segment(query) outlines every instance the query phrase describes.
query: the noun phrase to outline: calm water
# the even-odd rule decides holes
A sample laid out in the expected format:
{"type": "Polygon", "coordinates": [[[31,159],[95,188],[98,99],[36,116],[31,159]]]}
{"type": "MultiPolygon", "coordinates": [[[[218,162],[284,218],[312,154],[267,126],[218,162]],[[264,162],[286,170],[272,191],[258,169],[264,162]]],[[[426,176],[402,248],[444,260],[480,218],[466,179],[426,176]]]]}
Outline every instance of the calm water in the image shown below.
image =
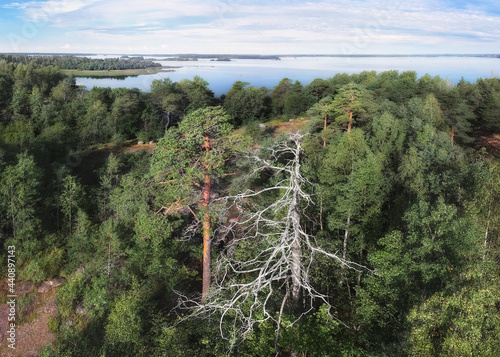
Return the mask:
{"type": "Polygon", "coordinates": [[[408,71],[416,71],[419,77],[427,73],[456,83],[463,77],[466,81],[474,82],[479,78],[500,77],[500,58],[461,57],[357,57],[353,58],[331,57],[283,57],[281,61],[271,60],[233,60],[229,62],[219,62],[202,59],[192,62],[162,61],[158,58],[154,60],[166,66],[180,66],[172,72],[163,72],[153,75],[146,75],[121,79],[103,79],[77,78],[77,84],[84,85],[89,89],[95,86],[116,88],[120,87],[137,88],[143,91],[148,91],[153,80],[158,79],[169,78],[175,82],[185,79],[192,79],[197,75],[204,79],[217,97],[229,91],[235,81],[242,80],[258,87],[264,86],[271,89],[282,79],[286,77],[295,80],[299,80],[304,86],[316,78],[328,79],[338,73],[346,73],[350,74],[373,70],[380,72],[389,70],[408,71]]]}

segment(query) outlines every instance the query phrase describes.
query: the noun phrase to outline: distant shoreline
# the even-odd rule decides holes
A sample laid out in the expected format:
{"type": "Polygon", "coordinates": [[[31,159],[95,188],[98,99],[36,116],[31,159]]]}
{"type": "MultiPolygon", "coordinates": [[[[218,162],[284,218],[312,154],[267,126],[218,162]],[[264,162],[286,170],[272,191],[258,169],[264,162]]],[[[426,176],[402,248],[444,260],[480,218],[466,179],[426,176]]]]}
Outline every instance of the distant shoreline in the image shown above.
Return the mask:
{"type": "Polygon", "coordinates": [[[387,58],[410,57],[471,57],[500,58],[500,54],[289,54],[267,55],[245,54],[105,54],[83,53],[16,53],[0,52],[0,54],[9,55],[53,56],[73,56],[78,57],[101,56],[114,56],[118,57],[125,56],[164,57],[191,58],[207,59],[218,58],[243,59],[279,60],[279,58],[284,57],[340,57],[347,58],[351,57],[355,58],[364,57],[383,57],[387,58]]]}
{"type": "Polygon", "coordinates": [[[61,70],[64,74],[68,75],[72,75],[76,77],[99,78],[114,78],[135,76],[144,75],[152,75],[157,73],[162,72],[174,71],[177,67],[163,66],[165,67],[153,67],[141,69],[114,70],[81,70],[65,69],[61,70]]]}

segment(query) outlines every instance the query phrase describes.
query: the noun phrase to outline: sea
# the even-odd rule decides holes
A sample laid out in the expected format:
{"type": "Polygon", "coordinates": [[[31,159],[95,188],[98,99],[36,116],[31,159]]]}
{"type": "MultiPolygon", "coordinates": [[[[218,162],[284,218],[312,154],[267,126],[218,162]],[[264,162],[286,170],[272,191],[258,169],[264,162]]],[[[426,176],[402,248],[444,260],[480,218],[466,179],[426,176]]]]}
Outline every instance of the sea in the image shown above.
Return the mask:
{"type": "MultiPolygon", "coordinates": [[[[379,73],[385,71],[396,70],[400,72],[409,71],[415,71],[419,77],[428,74],[432,76],[437,76],[449,81],[451,85],[458,83],[462,78],[470,82],[475,82],[480,78],[500,77],[500,58],[490,57],[436,56],[417,56],[379,57],[375,56],[357,57],[308,57],[304,56],[294,57],[282,57],[278,60],[274,59],[233,59],[229,61],[218,61],[208,58],[195,61],[177,61],[167,60],[163,57],[145,57],[168,67],[156,74],[149,75],[131,76],[123,78],[90,78],[76,77],[77,84],[90,89],[95,86],[116,88],[118,87],[135,88],[148,92],[153,80],[169,78],[175,83],[184,79],[192,79],[196,76],[203,78],[217,97],[226,93],[236,81],[248,82],[251,86],[273,88],[284,78],[300,82],[305,86],[317,78],[328,79],[339,73],[355,74],[365,71],[375,71],[379,73]]],[[[114,57],[109,55],[92,57],[97,58],[114,57]]]]}

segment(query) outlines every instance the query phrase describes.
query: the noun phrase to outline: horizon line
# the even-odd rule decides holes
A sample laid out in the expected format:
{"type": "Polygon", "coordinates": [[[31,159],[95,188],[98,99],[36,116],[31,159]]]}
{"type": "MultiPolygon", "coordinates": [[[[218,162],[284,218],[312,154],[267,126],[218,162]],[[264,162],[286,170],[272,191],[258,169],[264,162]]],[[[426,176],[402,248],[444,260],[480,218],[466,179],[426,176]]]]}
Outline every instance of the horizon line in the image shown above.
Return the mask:
{"type": "Polygon", "coordinates": [[[208,56],[218,57],[223,56],[245,56],[268,57],[424,57],[457,56],[470,57],[493,56],[500,56],[500,53],[463,53],[415,54],[334,54],[264,54],[248,53],[244,54],[228,53],[175,53],[171,54],[135,53],[110,53],[80,52],[69,53],[61,52],[0,52],[0,55],[60,55],[73,56],[84,55],[88,56],[93,55],[118,56],[189,56],[202,56],[209,58],[208,56]]]}

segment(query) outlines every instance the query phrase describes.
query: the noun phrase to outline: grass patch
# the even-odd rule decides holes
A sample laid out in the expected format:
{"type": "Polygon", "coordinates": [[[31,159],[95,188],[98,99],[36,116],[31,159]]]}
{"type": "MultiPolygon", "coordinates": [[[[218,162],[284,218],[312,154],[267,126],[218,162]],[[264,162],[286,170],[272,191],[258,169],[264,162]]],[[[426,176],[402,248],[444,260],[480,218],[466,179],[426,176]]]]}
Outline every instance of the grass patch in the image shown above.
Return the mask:
{"type": "Polygon", "coordinates": [[[35,308],[34,304],[36,297],[36,293],[32,294],[26,295],[21,295],[17,300],[17,318],[19,325],[30,322],[37,317],[37,313],[33,313],[35,308]]]}
{"type": "Polygon", "coordinates": [[[282,133],[301,132],[310,120],[310,118],[307,117],[303,118],[298,118],[289,120],[284,122],[279,120],[273,120],[267,123],[266,122],[266,126],[273,129],[276,136],[282,133]]]}

